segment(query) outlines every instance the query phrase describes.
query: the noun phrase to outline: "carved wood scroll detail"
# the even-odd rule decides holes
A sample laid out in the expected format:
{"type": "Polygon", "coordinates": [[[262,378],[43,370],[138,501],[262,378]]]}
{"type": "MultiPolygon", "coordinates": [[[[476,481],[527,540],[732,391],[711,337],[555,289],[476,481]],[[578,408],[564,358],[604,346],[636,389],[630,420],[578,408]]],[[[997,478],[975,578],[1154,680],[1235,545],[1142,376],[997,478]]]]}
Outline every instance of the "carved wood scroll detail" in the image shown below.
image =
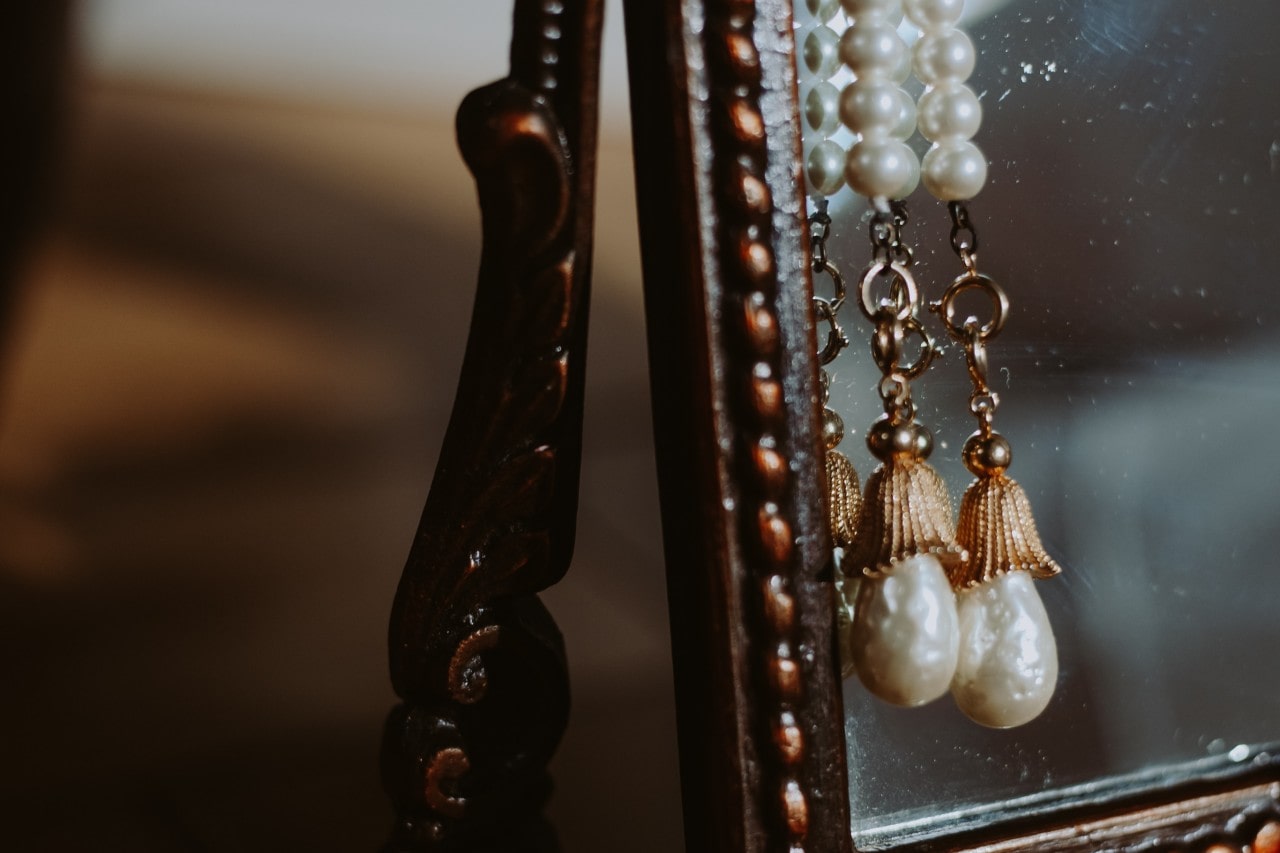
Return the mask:
{"type": "Polygon", "coordinates": [[[535,595],[564,575],[572,551],[577,500],[595,147],[596,93],[601,15],[600,0],[517,0],[509,77],[470,93],[458,111],[457,130],[461,151],[476,180],[483,221],[483,249],[474,311],[459,387],[427,503],[397,591],[389,632],[392,682],[403,703],[391,713],[384,738],[383,778],[398,815],[386,853],[466,849],[553,850],[555,840],[539,814],[551,787],[544,768],[563,732],[568,708],[567,673],[560,634],[535,595]]]}

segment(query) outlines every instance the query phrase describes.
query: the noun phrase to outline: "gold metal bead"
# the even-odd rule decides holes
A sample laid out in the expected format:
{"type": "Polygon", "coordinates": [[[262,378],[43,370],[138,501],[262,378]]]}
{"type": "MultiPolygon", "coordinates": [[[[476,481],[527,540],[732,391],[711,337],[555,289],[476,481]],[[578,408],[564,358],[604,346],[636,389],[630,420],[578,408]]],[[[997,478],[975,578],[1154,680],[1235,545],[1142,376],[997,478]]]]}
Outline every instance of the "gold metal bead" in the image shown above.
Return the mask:
{"type": "Polygon", "coordinates": [[[928,428],[920,424],[914,424],[912,448],[911,451],[912,455],[921,460],[927,459],[931,455],[934,445],[934,441],[932,433],[928,428]]]}
{"type": "MultiPolygon", "coordinates": [[[[912,422],[895,422],[887,415],[882,415],[872,426],[867,435],[867,446],[876,458],[885,461],[897,455],[917,456],[918,430],[926,429],[912,422]]],[[[930,448],[932,443],[931,435],[928,442],[930,448]]]]}
{"type": "Polygon", "coordinates": [[[985,434],[981,431],[973,433],[966,441],[962,453],[964,463],[969,470],[978,477],[988,477],[1000,475],[1008,468],[1012,460],[1012,450],[1007,440],[998,433],[985,434]]]}
{"type": "Polygon", "coordinates": [[[834,546],[848,549],[853,544],[863,503],[857,473],[852,463],[840,451],[829,449],[826,454],[826,470],[828,489],[828,518],[834,546]]]}
{"type": "Polygon", "coordinates": [[[829,450],[836,447],[842,441],[845,431],[845,425],[839,414],[830,408],[823,408],[822,435],[825,447],[829,450]]]}

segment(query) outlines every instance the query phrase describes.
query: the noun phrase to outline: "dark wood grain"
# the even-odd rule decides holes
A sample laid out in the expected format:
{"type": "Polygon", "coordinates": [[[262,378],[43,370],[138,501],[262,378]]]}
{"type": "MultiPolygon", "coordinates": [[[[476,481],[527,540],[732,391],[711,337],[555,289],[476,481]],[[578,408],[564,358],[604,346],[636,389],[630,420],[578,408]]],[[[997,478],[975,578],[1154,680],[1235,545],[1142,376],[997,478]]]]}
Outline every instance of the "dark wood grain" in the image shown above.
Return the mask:
{"type": "Polygon", "coordinates": [[[540,815],[550,789],[545,767],[564,730],[568,711],[567,673],[561,636],[535,594],[563,576],[572,553],[578,492],[594,168],[601,3],[596,0],[521,0],[516,5],[510,76],[468,95],[456,119],[459,146],[475,177],[483,219],[483,251],[472,324],[457,395],[427,503],[397,592],[389,632],[392,681],[403,703],[391,713],[384,738],[383,777],[398,814],[387,852],[462,849],[553,850],[554,837],[540,815]]]}
{"type": "Polygon", "coordinates": [[[850,846],[839,690],[835,672],[830,550],[822,507],[816,371],[801,194],[790,8],[786,2],[713,2],[633,0],[626,7],[635,147],[655,424],[677,690],[686,837],[690,851],[839,851],[850,846]]]}

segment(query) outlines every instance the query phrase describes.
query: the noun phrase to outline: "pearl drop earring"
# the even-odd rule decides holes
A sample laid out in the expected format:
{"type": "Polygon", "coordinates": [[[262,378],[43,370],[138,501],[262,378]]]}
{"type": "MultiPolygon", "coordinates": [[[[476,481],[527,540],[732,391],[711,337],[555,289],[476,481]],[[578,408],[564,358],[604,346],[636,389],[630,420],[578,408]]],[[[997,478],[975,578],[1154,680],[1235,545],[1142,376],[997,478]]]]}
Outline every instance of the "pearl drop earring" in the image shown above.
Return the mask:
{"type": "Polygon", "coordinates": [[[977,236],[969,217],[967,202],[980,192],[987,178],[987,160],[971,141],[982,121],[981,107],[976,96],[965,83],[975,66],[973,43],[957,26],[965,0],[904,0],[907,18],[923,32],[914,52],[915,75],[928,86],[919,103],[919,130],[933,145],[922,160],[923,183],[930,193],[947,204],[952,218],[951,245],[966,268],[932,307],[940,316],[949,335],[963,347],[973,385],[970,407],[980,427],[964,444],[963,462],[977,478],[962,498],[956,541],[967,551],[967,561],[953,569],[952,582],[957,592],[961,639],[959,657],[951,692],[961,710],[978,724],[1007,729],[1030,722],[1046,708],[1055,691],[1058,674],[1057,647],[1045,609],[1030,578],[1050,577],[1061,571],[1041,546],[1025,491],[1004,473],[1011,461],[1011,446],[991,425],[1000,398],[988,385],[986,345],[1001,332],[1010,307],[1006,293],[995,281],[977,271],[977,236]],[[958,297],[965,292],[985,293],[992,305],[992,317],[984,324],[972,315],[960,321],[955,310],[958,297]]]}
{"type": "Polygon", "coordinates": [[[951,692],[962,711],[977,723],[996,728],[1008,728],[1028,723],[1045,709],[1054,694],[1058,673],[1057,648],[1047,613],[1030,579],[1053,577],[1061,569],[1043,550],[1024,490],[1004,473],[1013,459],[1009,444],[992,426],[1000,397],[988,386],[987,344],[1001,332],[1010,309],[1007,295],[995,281],[977,271],[977,239],[964,202],[952,201],[949,206],[953,220],[952,244],[967,269],[950,286],[934,307],[950,335],[963,346],[973,387],[969,406],[980,426],[967,440],[962,451],[965,465],[976,477],[962,498],[957,539],[968,551],[970,559],[953,573],[952,582],[957,591],[961,633],[960,657],[951,692]],[[958,319],[956,300],[967,291],[985,294],[993,309],[986,324],[974,316],[958,319]]]}
{"type": "Polygon", "coordinates": [[[940,697],[950,688],[958,662],[960,636],[956,601],[947,574],[965,555],[957,545],[950,500],[941,477],[926,461],[934,446],[931,432],[916,420],[910,384],[927,370],[936,349],[917,316],[921,298],[910,269],[911,255],[900,239],[906,220],[905,208],[895,204],[889,213],[878,211],[870,223],[874,255],[859,284],[859,306],[873,325],[872,354],[882,376],[878,388],[885,410],[868,432],[867,445],[880,464],[868,479],[858,531],[841,567],[846,576],[861,576],[849,636],[849,656],[863,685],[881,699],[902,706],[919,706],[940,697]],[[908,359],[907,342],[918,337],[920,345],[913,361],[908,359]],[[887,279],[888,296],[876,298],[877,283],[887,279]]]}
{"type": "MultiPolygon", "coordinates": [[[[1001,728],[1024,724],[1042,712],[1052,697],[1057,677],[1056,646],[1044,607],[1029,579],[1059,572],[1040,544],[1024,490],[1004,474],[1012,455],[1007,442],[991,426],[999,398],[988,386],[986,344],[998,334],[1008,313],[1008,297],[992,279],[977,272],[977,241],[965,207],[987,181],[987,160],[972,141],[983,119],[979,100],[967,83],[976,59],[972,41],[957,27],[965,0],[840,0],[850,24],[841,36],[828,24],[837,14],[833,0],[805,0],[818,23],[805,37],[806,66],[822,79],[808,91],[804,108],[807,125],[821,137],[806,159],[806,175],[826,217],[826,199],[846,185],[871,200],[873,259],[858,285],[858,303],[875,328],[871,350],[882,375],[879,389],[886,411],[868,433],[868,445],[881,464],[869,479],[857,528],[850,540],[845,513],[837,523],[836,492],[832,493],[834,539],[846,551],[842,571],[858,589],[849,631],[849,658],[870,692],[897,705],[922,705],[950,689],[961,710],[980,724],[1001,728]],[[963,346],[974,388],[970,403],[980,428],[964,445],[964,463],[978,477],[965,493],[956,530],[945,485],[925,460],[933,447],[930,432],[916,421],[909,383],[927,371],[936,349],[917,316],[921,301],[902,234],[907,218],[903,200],[922,181],[931,195],[948,204],[953,220],[952,245],[967,269],[931,308],[940,314],[948,334],[963,346]],[[969,291],[985,292],[995,308],[990,322],[956,318],[957,297],[969,291]],[[912,51],[897,32],[904,15],[922,34],[912,51]],[[933,144],[921,162],[905,141],[917,130],[933,144]],[[901,85],[913,72],[926,87],[917,106],[901,85]],[[857,137],[847,152],[832,137],[842,124],[857,137]],[[837,98],[834,82],[842,63],[854,76],[837,98]],[[907,363],[906,340],[920,339],[918,357],[907,363]],[[888,282],[888,297],[876,297],[877,282],[888,282]]],[[[833,310],[827,315],[817,311],[837,331],[833,310]]]]}
{"type": "Polygon", "coordinates": [[[919,320],[920,294],[910,271],[911,253],[901,239],[907,216],[905,206],[889,204],[913,192],[920,179],[920,161],[904,140],[915,132],[916,104],[900,86],[910,75],[911,53],[896,29],[903,16],[902,0],[842,0],[852,22],[839,39],[839,57],[854,77],[839,95],[839,122],[834,121],[829,107],[836,69],[819,59],[820,47],[831,42],[827,18],[805,36],[807,66],[825,77],[808,91],[804,116],[810,129],[823,137],[806,160],[811,192],[822,197],[836,193],[844,183],[870,199],[878,211],[870,226],[874,257],[859,281],[858,296],[862,312],[874,326],[872,350],[883,377],[879,387],[886,413],[873,425],[866,441],[881,463],[868,482],[856,529],[850,529],[840,481],[828,456],[833,538],[844,551],[842,570],[847,586],[857,588],[848,641],[848,659],[864,685],[882,700],[912,707],[940,698],[950,686],[958,660],[958,617],[944,562],[958,559],[950,502],[943,481],[925,460],[932,450],[932,435],[917,421],[909,383],[927,370],[935,348],[919,320]],[[847,154],[830,136],[840,122],[858,137],[847,154]],[[922,343],[914,361],[908,361],[907,342],[916,335],[922,343]],[[875,296],[881,283],[888,283],[888,298],[875,296]],[[834,166],[843,158],[838,178],[834,166]]]}

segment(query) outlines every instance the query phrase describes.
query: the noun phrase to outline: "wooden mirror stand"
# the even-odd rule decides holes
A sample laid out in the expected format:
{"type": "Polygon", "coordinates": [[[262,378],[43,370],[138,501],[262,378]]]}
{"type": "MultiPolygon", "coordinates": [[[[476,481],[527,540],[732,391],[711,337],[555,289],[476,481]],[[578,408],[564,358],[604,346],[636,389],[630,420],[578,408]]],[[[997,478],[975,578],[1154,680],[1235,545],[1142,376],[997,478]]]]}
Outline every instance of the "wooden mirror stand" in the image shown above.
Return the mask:
{"type": "MultiPolygon", "coordinates": [[[[678,703],[687,850],[701,853],[852,852],[830,560],[825,518],[807,242],[801,184],[791,10],[788,0],[627,0],[626,17],[651,373],[678,703]]],[[[485,239],[473,321],[457,396],[432,487],[395,602],[389,634],[393,683],[402,701],[386,723],[383,781],[398,813],[387,853],[434,850],[556,850],[554,833],[540,814],[550,788],[545,767],[567,723],[568,689],[563,644],[537,593],[563,577],[572,553],[577,502],[592,225],[601,0],[517,0],[509,77],[471,93],[458,112],[458,140],[477,181],[485,239]]],[[[1273,763],[1225,785],[1196,779],[1159,796],[1081,800],[905,849],[1011,851],[1159,850],[1280,852],[1280,785],[1273,763]]]]}

